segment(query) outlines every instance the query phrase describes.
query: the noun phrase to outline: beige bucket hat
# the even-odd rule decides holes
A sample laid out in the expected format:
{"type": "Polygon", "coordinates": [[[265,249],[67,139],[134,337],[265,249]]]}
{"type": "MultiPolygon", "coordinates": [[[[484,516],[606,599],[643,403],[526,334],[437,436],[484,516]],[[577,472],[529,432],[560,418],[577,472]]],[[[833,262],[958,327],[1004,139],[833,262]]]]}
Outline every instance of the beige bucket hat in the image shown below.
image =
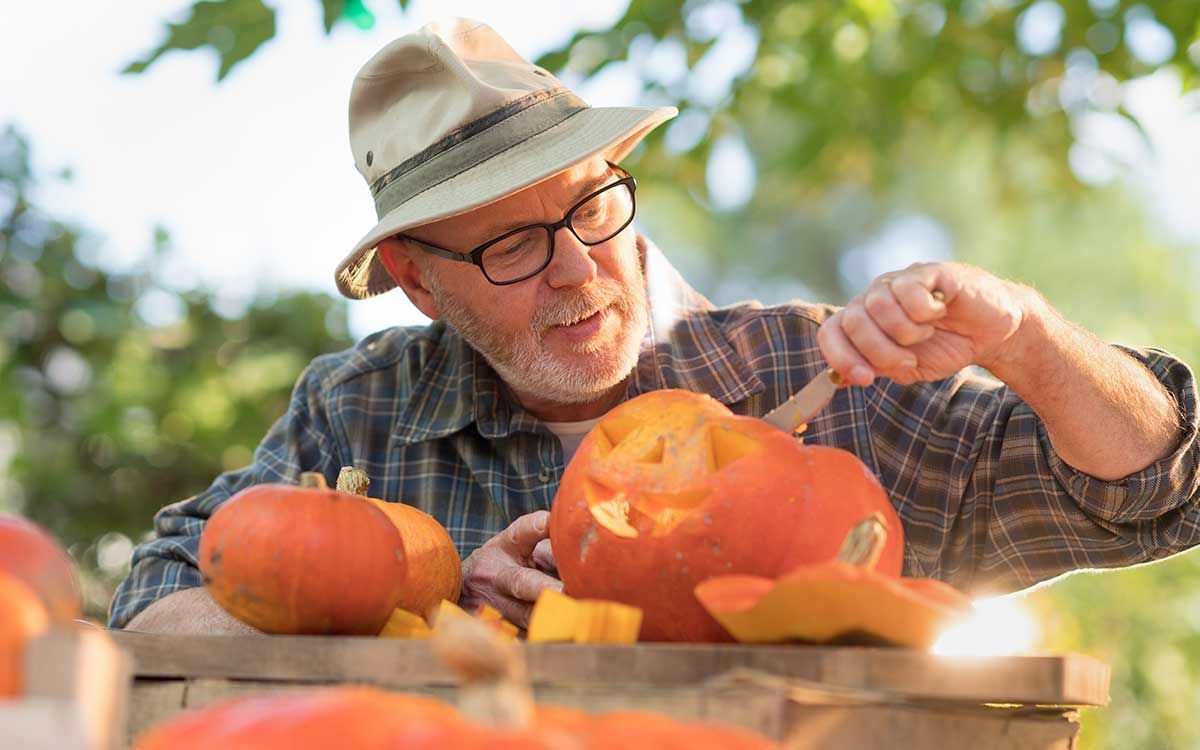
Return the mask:
{"type": "Polygon", "coordinates": [[[378,222],[337,266],[336,283],[342,294],[353,299],[368,298],[390,290],[396,285],[376,255],[378,242],[401,231],[483,206],[552,176],[593,155],[602,154],[615,163],[627,155],[648,132],[677,113],[674,107],[591,107],[547,71],[524,60],[492,29],[479,21],[452,19],[428,24],[416,32],[396,39],[371,58],[357,74],[350,95],[349,130],[354,160],[374,199],[378,222]]]}

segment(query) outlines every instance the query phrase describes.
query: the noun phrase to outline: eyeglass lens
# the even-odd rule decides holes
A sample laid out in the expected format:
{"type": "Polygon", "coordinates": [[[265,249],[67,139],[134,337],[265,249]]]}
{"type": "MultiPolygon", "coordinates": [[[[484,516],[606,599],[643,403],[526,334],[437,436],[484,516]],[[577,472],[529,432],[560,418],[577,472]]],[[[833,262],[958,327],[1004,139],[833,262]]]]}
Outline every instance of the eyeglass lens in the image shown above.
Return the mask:
{"type": "MultiPolygon", "coordinates": [[[[497,283],[520,279],[538,272],[548,263],[553,241],[550,231],[543,227],[536,227],[512,234],[487,247],[482,256],[483,269],[488,278],[497,283]]],[[[608,240],[624,228],[631,218],[633,207],[632,193],[626,184],[616,184],[594,196],[574,210],[570,217],[570,228],[581,242],[591,245],[608,240]]]]}

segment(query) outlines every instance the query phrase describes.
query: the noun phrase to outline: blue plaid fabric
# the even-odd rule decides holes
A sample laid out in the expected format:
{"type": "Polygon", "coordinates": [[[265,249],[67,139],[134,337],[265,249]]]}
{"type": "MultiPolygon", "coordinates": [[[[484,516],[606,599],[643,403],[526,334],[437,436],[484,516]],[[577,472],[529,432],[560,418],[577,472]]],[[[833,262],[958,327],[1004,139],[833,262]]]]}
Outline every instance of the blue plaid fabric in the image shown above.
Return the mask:
{"type": "MultiPolygon", "coordinates": [[[[1109,483],[1077,472],[1055,454],[1043,425],[1030,408],[999,382],[971,368],[939,382],[902,385],[887,380],[839,391],[832,404],[810,423],[805,441],[851,450],[880,478],[905,525],[905,574],[940,578],[976,595],[1012,591],[1075,569],[1118,567],[1165,557],[1200,543],[1196,383],[1188,367],[1160,350],[1125,350],[1152,371],[1175,397],[1182,417],[1177,450],[1137,474],[1109,483]]],[[[356,465],[369,473],[373,496],[412,504],[443,522],[464,557],[520,515],[550,506],[564,468],[561,444],[547,428],[513,401],[495,372],[454,330],[437,321],[426,327],[394,328],[371,335],[349,350],[316,358],[300,376],[289,408],[259,444],[251,466],[222,475],[202,493],[159,510],[153,522],[158,537],[135,548],[131,571],[110,605],[110,627],[121,627],[154,600],[202,582],[197,566],[199,539],[206,519],[234,493],[259,482],[296,482],[301,471],[320,471],[332,485],[342,465],[356,465]]],[[[627,395],[665,388],[682,388],[711,395],[739,414],[763,416],[824,368],[815,332],[836,308],[799,302],[767,307],[752,302],[717,309],[689,287],[651,245],[642,242],[651,306],[651,325],[627,395]]]]}

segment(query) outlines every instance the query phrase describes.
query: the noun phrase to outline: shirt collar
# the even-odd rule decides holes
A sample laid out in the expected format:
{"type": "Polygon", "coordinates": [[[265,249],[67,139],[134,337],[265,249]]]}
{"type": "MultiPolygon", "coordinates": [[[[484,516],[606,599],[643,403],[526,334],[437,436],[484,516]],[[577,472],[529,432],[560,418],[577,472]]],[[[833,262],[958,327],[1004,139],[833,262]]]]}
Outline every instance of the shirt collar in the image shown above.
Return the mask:
{"type": "MultiPolygon", "coordinates": [[[[638,245],[645,271],[650,322],[626,397],[664,388],[680,388],[709,395],[729,406],[765,389],[762,382],[728,340],[714,318],[715,306],[691,287],[652,242],[639,235],[638,245]]],[[[445,437],[475,422],[482,438],[499,439],[519,431],[536,432],[541,423],[514,401],[494,369],[455,330],[438,320],[430,326],[439,328],[438,343],[411,392],[396,424],[395,437],[402,445],[445,437]]]]}

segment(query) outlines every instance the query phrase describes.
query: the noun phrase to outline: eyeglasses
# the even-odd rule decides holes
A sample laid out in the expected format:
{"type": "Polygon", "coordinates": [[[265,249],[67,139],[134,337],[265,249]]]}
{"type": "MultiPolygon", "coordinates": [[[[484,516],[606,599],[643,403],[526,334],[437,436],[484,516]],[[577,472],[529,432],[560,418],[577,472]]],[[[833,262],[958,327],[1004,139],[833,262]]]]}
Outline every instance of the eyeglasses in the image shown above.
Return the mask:
{"type": "Polygon", "coordinates": [[[474,264],[479,267],[487,280],[495,285],[515,284],[538,274],[548,266],[553,256],[556,231],[565,227],[584,245],[593,246],[613,238],[630,224],[635,214],[635,178],[620,169],[626,176],[587,195],[566,212],[561,220],[552,224],[534,224],[520,227],[488,241],[467,253],[456,252],[405,234],[397,236],[422,246],[431,253],[452,260],[474,264]]]}

